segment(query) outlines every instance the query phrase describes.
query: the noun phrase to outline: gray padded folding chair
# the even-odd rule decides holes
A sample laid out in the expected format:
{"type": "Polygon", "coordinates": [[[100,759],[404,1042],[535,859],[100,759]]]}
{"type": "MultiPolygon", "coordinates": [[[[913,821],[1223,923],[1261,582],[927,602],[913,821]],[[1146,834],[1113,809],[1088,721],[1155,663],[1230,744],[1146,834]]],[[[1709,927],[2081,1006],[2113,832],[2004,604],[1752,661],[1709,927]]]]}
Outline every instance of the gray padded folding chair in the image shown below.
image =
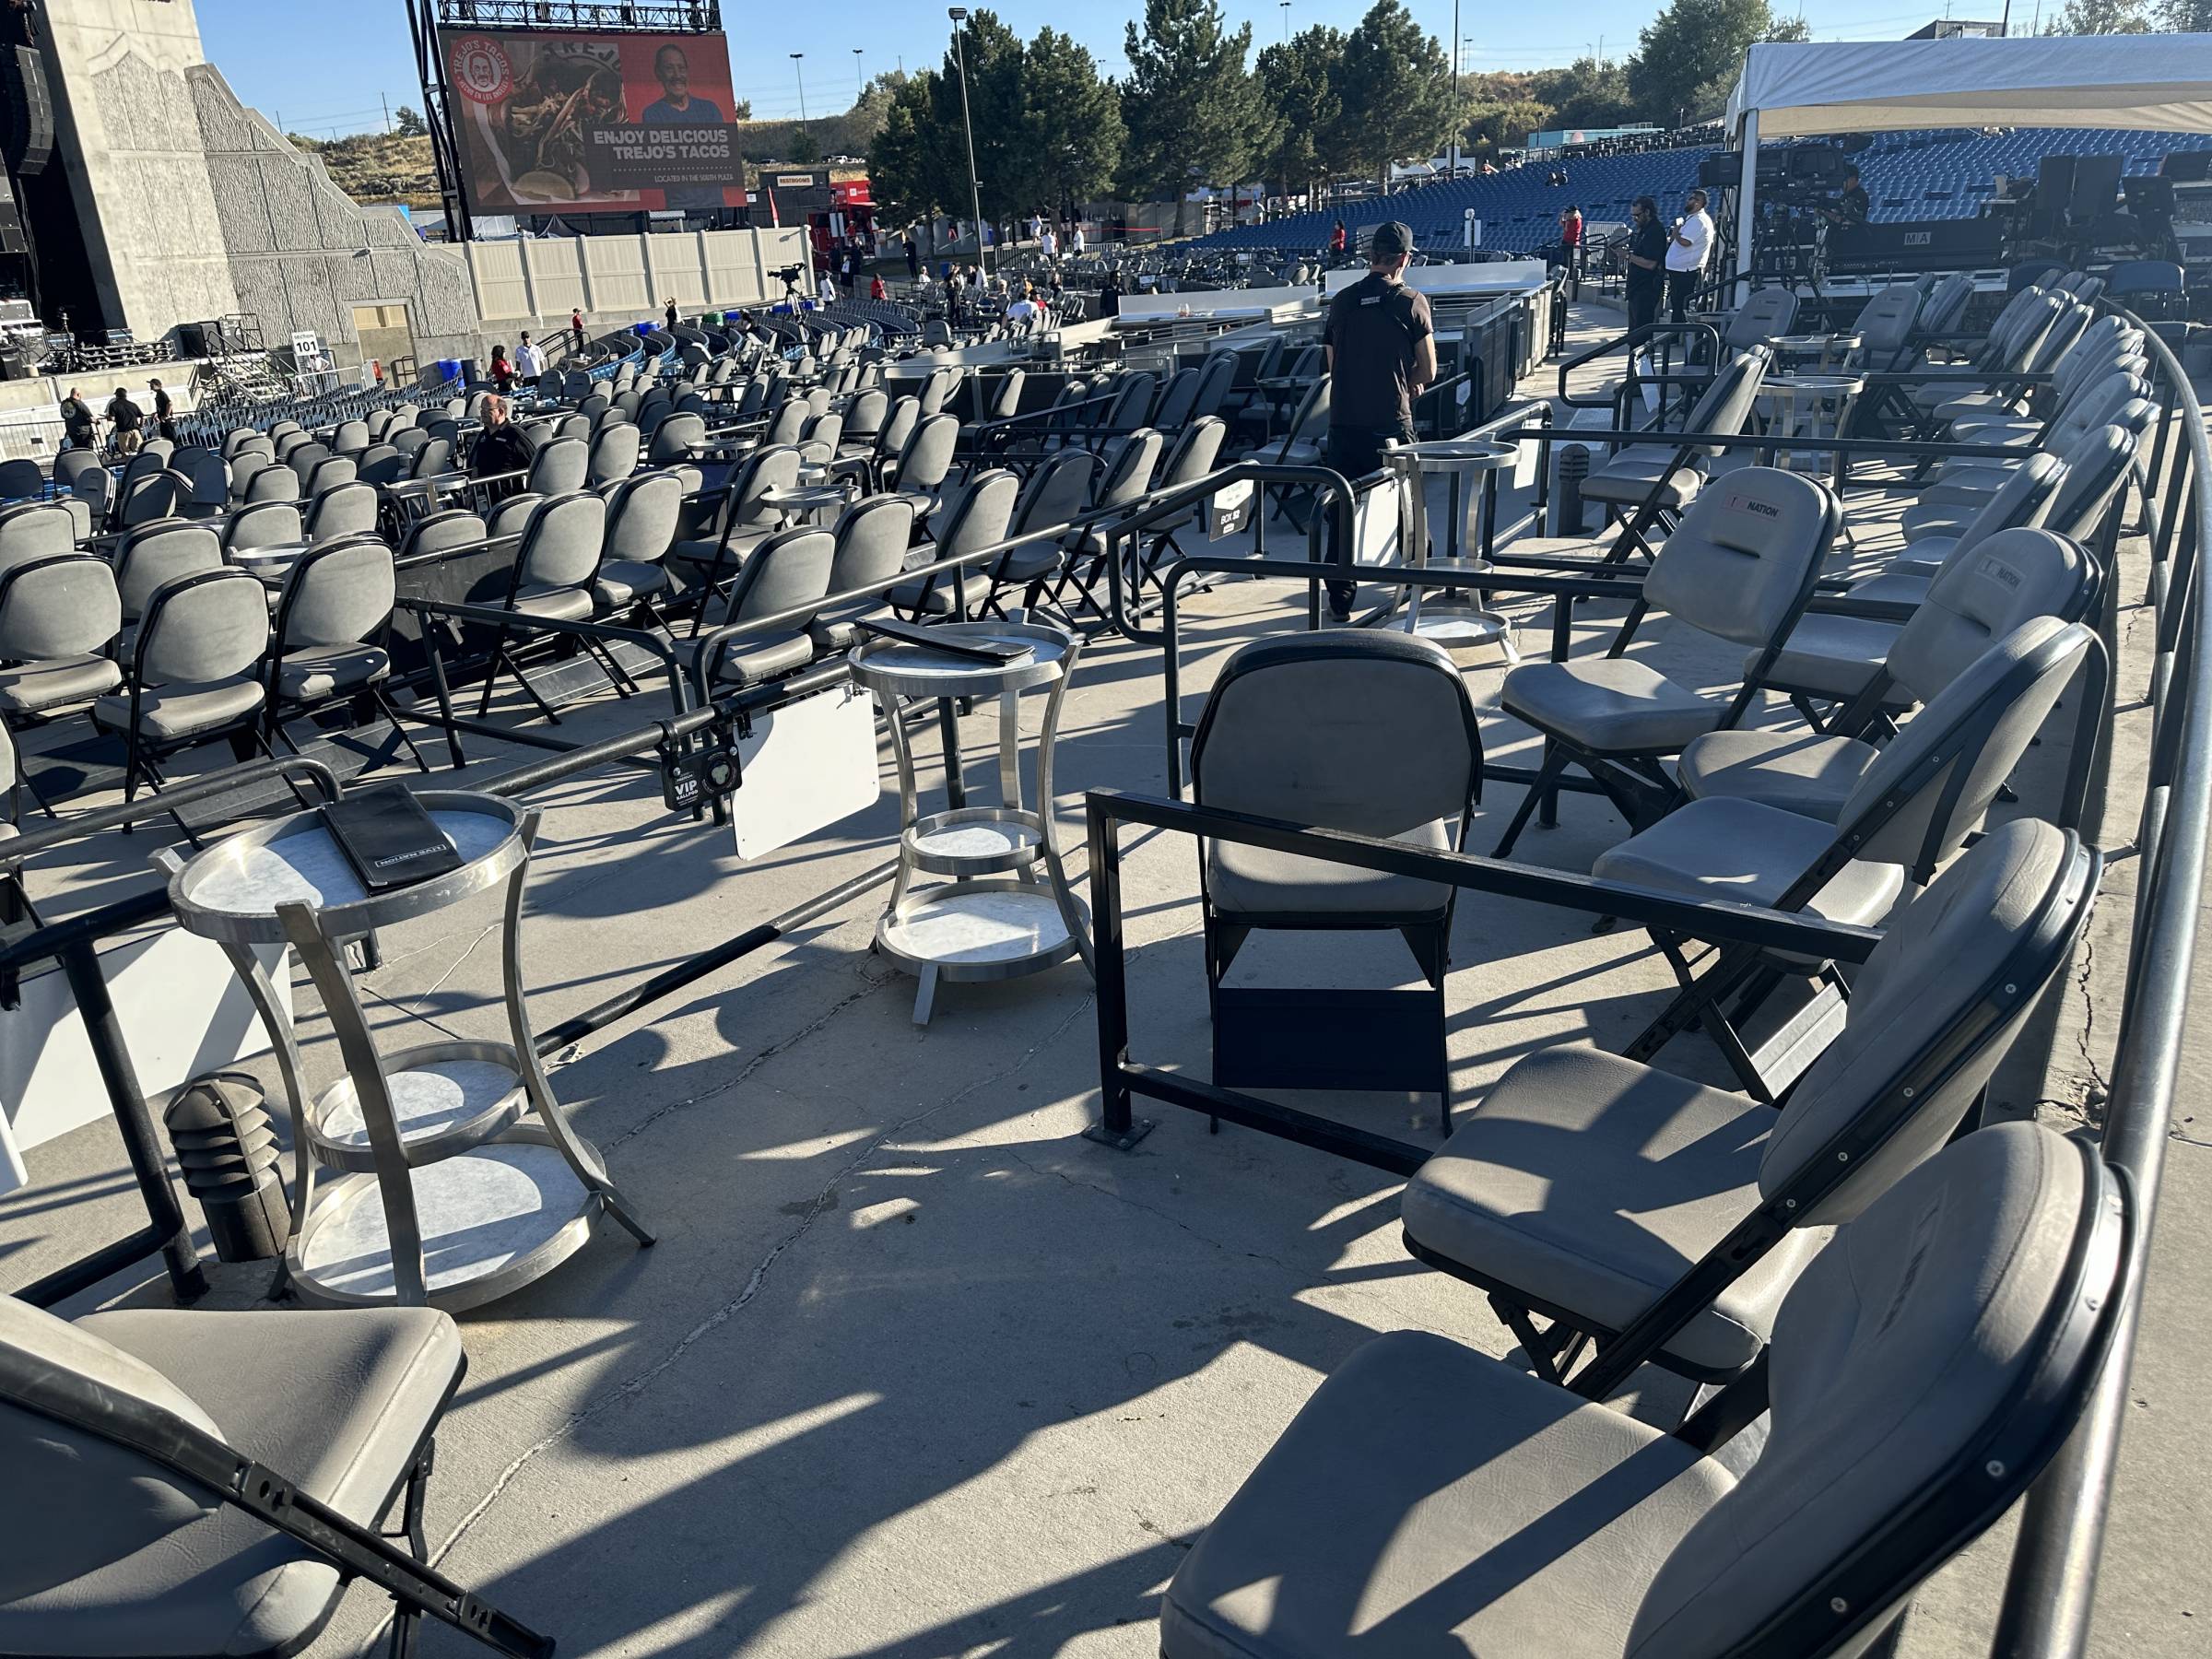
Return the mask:
{"type": "Polygon", "coordinates": [[[596,489],[629,477],[637,469],[641,451],[641,433],[636,426],[625,422],[600,427],[592,436],[588,444],[587,482],[596,489]]]}
{"type": "Polygon", "coordinates": [[[41,502],[10,508],[0,515],[0,570],[32,560],[76,552],[77,532],[75,517],[60,502],[41,502]]]}
{"type": "Polygon", "coordinates": [[[664,562],[675,540],[684,494],[681,481],[671,472],[652,472],[628,477],[604,492],[607,504],[604,555],[594,589],[599,606],[609,611],[641,607],[650,620],[652,597],[667,590],[672,581],[664,562]]]}
{"type": "Polygon", "coordinates": [[[705,420],[697,414],[670,415],[650,428],[641,413],[639,423],[641,435],[648,443],[647,465],[666,466],[695,460],[707,443],[705,420]]]}
{"type": "Polygon", "coordinates": [[[1996,830],[1907,905],[1860,969],[1840,1028],[1779,1109],[1588,1048],[1558,1046],[1519,1060],[1405,1189],[1406,1246],[1414,1256],[1485,1289],[1540,1376],[1563,1381],[1592,1337],[1615,1386],[1645,1361],[1709,1382],[1736,1374],[1759,1357],[1782,1298],[1832,1225],[1850,1218],[1956,1133],[2085,925],[2101,862],[2071,834],[2030,819],[1996,830]]]}
{"type": "Polygon", "coordinates": [[[1348,1653],[1609,1659],[1830,1659],[1877,1652],[1920,1584],[2015,1504],[2072,1433],[2112,1344],[2132,1244],[2125,1191],[2089,1145],[2029,1123],[1970,1134],[1888,1188],[1799,1274],[1776,1314],[1771,1356],[1671,1434],[1426,1332],[1394,1332],[1361,1346],[1321,1386],[1179,1566],[1160,1609],[1162,1659],[1318,1659],[1348,1653]],[[1770,1411],[1770,1431],[1753,1464],[1712,1453],[1770,1411]]]}
{"type": "MultiPolygon", "coordinates": [[[[1444,992],[1455,888],[1228,841],[1207,841],[1201,846],[1201,888],[1216,1085],[1226,1088],[1338,1088],[1438,1092],[1447,1130],[1451,1114],[1444,992]],[[1351,988],[1312,991],[1228,985],[1225,979],[1253,930],[1397,931],[1406,941],[1426,983],[1423,990],[1351,988]]],[[[1432,642],[1395,632],[1331,630],[1246,643],[1223,663],[1194,737],[1189,765],[1198,805],[1456,852],[1482,785],[1482,746],[1471,697],[1449,654],[1432,642]]]]}
{"type": "MultiPolygon", "coordinates": [[[[688,535],[680,529],[667,554],[691,583],[709,594],[720,591],[748,554],[782,524],[785,512],[764,499],[795,487],[802,458],[794,446],[758,449],[747,457],[724,488],[703,535],[688,535]]],[[[697,634],[702,611],[695,617],[693,632],[697,634]]]]}
{"type": "MultiPolygon", "coordinates": [[[[1879,926],[1908,887],[1924,886],[1975,830],[2075,676],[2088,667],[2084,696],[2101,694],[2110,677],[2091,629],[2046,616],[2028,621],[1993,645],[1939,691],[1857,775],[1834,819],[1802,815],[1749,799],[1714,794],[1690,802],[1594,860],[1593,877],[1702,902],[1748,903],[1860,926],[1879,926]]],[[[1775,1099],[1803,1069],[1842,1012],[1846,985],[1833,964],[1775,957],[1748,947],[1724,946],[1696,971],[1684,951],[1684,935],[1655,930],[1653,935],[1682,987],[1665,1010],[1624,1051],[1631,1059],[1649,1060],[1690,1024],[1702,1025],[1750,1093],[1775,1099]],[[1807,993],[1779,1011],[1764,1007],[1771,994],[1791,979],[1806,984],[1807,993]],[[1739,1029],[1756,1014],[1768,1030],[1754,1039],[1739,1029]]],[[[2078,734],[2062,817],[2077,819],[2096,746],[2092,729],[2078,734]]]]}
{"type": "Polygon", "coordinates": [[[881,487],[917,498],[921,516],[926,520],[939,509],[946,480],[953,463],[959,434],[959,418],[947,413],[922,415],[882,475],[881,487]]]}
{"type": "MultiPolygon", "coordinates": [[[[122,683],[122,669],[112,654],[122,628],[121,606],[112,565],[91,554],[67,553],[0,568],[0,722],[16,731],[88,711],[91,701],[122,683]]],[[[26,774],[23,780],[50,817],[53,805],[26,774]]]]}
{"type": "Polygon", "coordinates": [[[257,548],[300,545],[306,539],[301,515],[296,502],[261,502],[240,508],[225,521],[220,543],[226,554],[257,548]]]}
{"type": "Polygon", "coordinates": [[[115,576],[126,629],[140,619],[157,589],[180,576],[221,569],[225,562],[220,540],[212,525],[179,520],[149,522],[129,532],[117,546],[114,556],[115,576]]]}
{"type": "Polygon", "coordinates": [[[377,527],[381,499],[374,486],[358,479],[335,485],[312,496],[301,520],[306,539],[316,542],[373,532],[377,527]]]}
{"type": "Polygon", "coordinates": [[[188,495],[187,481],[177,475],[163,470],[146,473],[122,486],[112,515],[118,528],[127,528],[179,515],[188,495]]]}
{"type": "Polygon", "coordinates": [[[1505,675],[1500,707],[1536,730],[1544,742],[1542,765],[1496,848],[1495,856],[1508,856],[1531,815],[1541,807],[1546,824],[1556,821],[1557,781],[1571,763],[1593,778],[1634,830],[1653,821],[1675,794],[1660,762],[1704,733],[1734,727],[1752,702],[1774,656],[1808,602],[1841,520],[1835,498],[1820,484],[1776,468],[1740,467],[1695,501],[1654,559],[1637,599],[1604,658],[1523,664],[1505,675]],[[1700,631],[1751,648],[1754,658],[1738,690],[1724,703],[1691,690],[1625,654],[1639,625],[1651,608],[1700,631]]]}
{"type": "Polygon", "coordinates": [[[301,499],[300,484],[297,474],[282,465],[269,465],[253,472],[247,482],[243,500],[248,504],[267,501],[297,501],[301,499]]]}
{"type": "MultiPolygon", "coordinates": [[[[1074,606],[1086,606],[1106,626],[1112,618],[1097,591],[1105,579],[1106,534],[1117,510],[1132,508],[1148,494],[1164,444],[1163,435],[1147,427],[1129,434],[1096,482],[1089,509],[1093,521],[1072,534],[1064,545],[1067,560],[1048,601],[1060,615],[1074,622],[1074,606]]],[[[1124,550],[1135,558],[1135,545],[1124,541],[1124,550]]]]}
{"type": "Polygon", "coordinates": [[[259,728],[265,692],[256,671],[269,641],[267,589],[248,571],[221,567],[176,577],[153,590],[132,643],[124,687],[96,699],[90,712],[94,725],[125,739],[124,802],[131,803],[141,782],[158,792],[164,781],[159,762],[179,752],[227,736],[239,761],[248,759],[262,747],[259,728]]]}
{"type": "MultiPolygon", "coordinates": [[[[836,546],[829,588],[830,598],[892,578],[902,570],[918,519],[912,499],[888,494],[867,497],[845,510],[835,527],[836,546]]],[[[848,651],[863,639],[858,618],[883,610],[887,600],[880,594],[829,607],[807,629],[818,653],[848,651]]]]}
{"type": "MultiPolygon", "coordinates": [[[[509,640],[529,642],[540,622],[589,621],[595,609],[595,583],[603,558],[606,503],[595,494],[581,491],[536,502],[521,532],[504,606],[516,620],[499,627],[478,705],[478,718],[487,714],[501,668],[508,670],[548,723],[559,724],[559,715],[530,681],[509,649],[509,640]]],[[[618,691],[624,688],[624,678],[598,641],[579,634],[578,644],[600,666],[618,691]]],[[[501,533],[496,523],[490,530],[495,538],[501,533]]]]}
{"type": "Polygon", "coordinates": [[[1682,750],[1676,778],[1688,800],[1726,794],[1835,823],[1878,751],[1868,738],[1889,727],[1891,714],[1932,700],[1997,642],[2039,616],[2074,622],[2088,614],[2100,585],[2100,569],[2077,543],[2044,529],[2014,529],[1990,538],[1974,557],[1946,567],[1932,583],[1926,601],[1902,627],[1868,623],[1888,636],[1887,650],[1866,663],[1867,679],[1850,703],[1823,729],[1805,733],[1742,727],[1701,735],[1682,750]]]}
{"type": "MultiPolygon", "coordinates": [[[[915,562],[933,562],[981,550],[1005,541],[1022,484],[1011,470],[995,469],[977,476],[947,499],[935,539],[911,556],[915,562]]],[[[980,565],[962,567],[956,580],[952,572],[932,572],[891,589],[887,598],[893,608],[919,618],[971,616],[988,594],[992,586],[989,570],[980,565]]]]}
{"type": "Polygon", "coordinates": [[[983,592],[974,614],[1005,616],[999,601],[1007,591],[1022,589],[1024,609],[1037,607],[1046,586],[1062,573],[1065,560],[1059,535],[1019,540],[1071,523],[1088,510],[1098,458],[1088,451],[1069,450],[1048,458],[1021,488],[1006,533],[1012,544],[988,570],[983,592]]]}
{"type": "Polygon", "coordinates": [[[287,573],[276,610],[273,646],[265,665],[265,741],[280,741],[298,753],[285,729],[285,720],[341,703],[367,702],[385,719],[421,771],[429,769],[382,688],[391,673],[391,655],[381,641],[392,617],[396,588],[393,550],[373,536],[361,535],[309,549],[287,573]]]}
{"type": "MultiPolygon", "coordinates": [[[[838,539],[830,528],[806,527],[782,532],[761,544],[740,568],[716,628],[728,627],[818,606],[829,594],[838,539]]],[[[724,642],[711,637],[699,644],[700,676],[708,686],[751,687],[804,668],[813,661],[816,647],[809,629],[816,618],[809,612],[771,634],[747,636],[724,642]]]]}
{"type": "Polygon", "coordinates": [[[350,1581],[359,1576],[394,1596],[394,1653],[413,1653],[418,1619],[427,1614],[516,1659],[551,1654],[553,1645],[431,1569],[422,1519],[433,1434],[466,1366],[451,1316],[428,1309],[220,1312],[135,1310],[96,1313],[71,1324],[13,1298],[0,1297],[0,1460],[46,1496],[38,1516],[21,1515],[8,1524],[9,1594],[0,1602],[0,1650],[66,1659],[276,1659],[302,1651],[324,1630],[350,1581]]]}
{"type": "Polygon", "coordinates": [[[572,493],[586,488],[589,462],[589,446],[583,439],[556,438],[539,446],[534,453],[522,488],[527,492],[549,497],[572,493]]]}
{"type": "Polygon", "coordinates": [[[1657,434],[1646,441],[1626,445],[1591,470],[1581,489],[1583,500],[1599,503],[1622,526],[1602,563],[1624,563],[1633,552],[1653,557],[1648,535],[1653,531],[1671,533],[1704,487],[1712,462],[1725,452],[1721,446],[1699,441],[1700,437],[1741,435],[1751,419],[1759,386],[1772,359],[1763,346],[1743,353],[1723,365],[1685,418],[1681,432],[1657,434]]]}

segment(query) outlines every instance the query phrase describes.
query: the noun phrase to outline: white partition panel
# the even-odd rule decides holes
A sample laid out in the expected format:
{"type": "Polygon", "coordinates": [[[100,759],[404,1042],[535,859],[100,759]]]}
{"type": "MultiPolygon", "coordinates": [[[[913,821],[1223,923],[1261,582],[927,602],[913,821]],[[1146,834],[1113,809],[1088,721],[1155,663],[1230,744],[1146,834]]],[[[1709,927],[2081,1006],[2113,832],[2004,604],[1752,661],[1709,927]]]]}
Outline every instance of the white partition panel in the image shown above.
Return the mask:
{"type": "Polygon", "coordinates": [[[487,323],[535,317],[523,245],[520,241],[473,241],[465,244],[479,318],[487,323]]]}
{"type": "Polygon", "coordinates": [[[524,263],[530,283],[534,316],[559,317],[572,310],[584,307],[587,301],[580,240],[572,239],[541,239],[519,244],[524,249],[524,263]]]}
{"type": "Polygon", "coordinates": [[[694,314],[705,304],[706,289],[698,233],[648,235],[642,240],[653,301],[656,306],[672,298],[685,315],[694,314]]]}
{"type": "Polygon", "coordinates": [[[581,238],[578,244],[582,250],[593,309],[597,312],[633,312],[641,321],[658,312],[661,296],[652,293],[642,237],[623,236],[581,238]]]}

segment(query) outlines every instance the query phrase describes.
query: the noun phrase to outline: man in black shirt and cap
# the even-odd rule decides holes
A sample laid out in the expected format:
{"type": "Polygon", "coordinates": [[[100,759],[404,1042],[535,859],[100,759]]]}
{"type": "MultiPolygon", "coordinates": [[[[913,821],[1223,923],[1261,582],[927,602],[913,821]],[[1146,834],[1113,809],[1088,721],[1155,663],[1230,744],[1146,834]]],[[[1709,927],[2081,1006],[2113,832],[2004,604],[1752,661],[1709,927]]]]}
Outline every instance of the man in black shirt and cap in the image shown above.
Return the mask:
{"type": "Polygon", "coordinates": [[[118,385],[105,413],[112,426],[113,443],[117,453],[127,458],[137,452],[141,444],[141,429],[144,424],[144,413],[129,397],[125,387],[118,385]]]}
{"type": "MultiPolygon", "coordinates": [[[[1326,455],[1328,465],[1353,482],[1379,469],[1386,444],[1413,440],[1412,400],[1437,374],[1432,313],[1427,297],[1406,287],[1402,276],[1410,258],[1413,233],[1404,223],[1393,221],[1378,225],[1371,235],[1368,276],[1338,292],[1330,303],[1324,331],[1325,355],[1331,378],[1330,423],[1326,455]]],[[[1327,584],[1331,617],[1339,623],[1350,619],[1354,584],[1338,582],[1327,584]]]]}

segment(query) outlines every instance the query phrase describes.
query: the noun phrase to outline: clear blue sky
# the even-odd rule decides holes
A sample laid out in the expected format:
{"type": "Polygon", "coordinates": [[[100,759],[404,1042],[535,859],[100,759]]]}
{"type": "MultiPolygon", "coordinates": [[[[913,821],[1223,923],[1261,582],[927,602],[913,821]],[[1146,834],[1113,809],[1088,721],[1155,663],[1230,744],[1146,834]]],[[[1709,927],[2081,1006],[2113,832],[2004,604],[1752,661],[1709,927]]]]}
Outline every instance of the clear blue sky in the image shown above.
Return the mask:
{"type": "MultiPolygon", "coordinates": [[[[287,128],[318,136],[372,129],[382,124],[380,95],[392,108],[421,102],[402,0],[196,0],[206,52],[244,101],[280,118],[287,128]]],[[[852,47],[861,46],[865,73],[936,63],[946,49],[947,27],[941,6],[907,0],[846,0],[835,9],[844,27],[820,28],[821,12],[808,12],[804,41],[792,41],[776,6],[724,0],[736,90],[762,119],[797,115],[798,91],[787,53],[798,43],[805,46],[808,111],[817,114],[848,106],[855,85],[852,47]]],[[[1625,55],[1659,0],[1592,0],[1570,13],[1561,6],[1513,8],[1502,18],[1495,5],[1465,0],[1460,8],[1465,65],[1472,69],[1531,69],[1563,64],[1601,45],[1606,56],[1625,55]]],[[[1045,24],[1076,32],[1109,73],[1122,73],[1123,20],[1141,9],[1141,0],[1071,7],[1053,0],[1006,0],[992,8],[1026,39],[1045,24]]],[[[1947,10],[1941,0],[1911,10],[1910,0],[1806,0],[1802,9],[1818,39],[1897,39],[1947,10]]],[[[1320,22],[1349,28],[1371,0],[1293,0],[1288,17],[1294,30],[1320,22]]],[[[1256,45],[1281,39],[1286,17],[1278,0],[1222,0],[1231,21],[1251,20],[1256,45]]],[[[1415,15],[1441,41],[1453,30],[1449,0],[1407,0],[1415,15]]],[[[1955,15],[1997,17],[2003,1],[1958,0],[1955,15]]],[[[2039,0],[2014,0],[2024,28],[2039,0]]],[[[1778,13],[1795,9],[1791,0],[1774,0],[1778,13]]],[[[2062,0],[2041,0],[2054,11],[2062,0]]]]}

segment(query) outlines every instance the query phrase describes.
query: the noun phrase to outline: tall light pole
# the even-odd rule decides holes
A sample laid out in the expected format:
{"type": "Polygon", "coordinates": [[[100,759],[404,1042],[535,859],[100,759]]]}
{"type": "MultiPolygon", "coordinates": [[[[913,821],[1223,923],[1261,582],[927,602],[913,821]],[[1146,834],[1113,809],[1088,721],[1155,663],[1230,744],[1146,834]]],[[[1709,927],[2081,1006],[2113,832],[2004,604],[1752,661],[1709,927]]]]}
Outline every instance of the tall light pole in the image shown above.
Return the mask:
{"type": "Polygon", "coordinates": [[[794,64],[794,73],[796,74],[800,112],[800,121],[803,127],[808,124],[805,101],[803,66],[804,52],[793,52],[789,55],[794,64]]]}
{"type": "Polygon", "coordinates": [[[1459,0],[1454,0],[1452,34],[1453,41],[1452,85],[1453,128],[1447,178],[1455,179],[1459,166],[1464,109],[1460,94],[1461,57],[1460,12],[1459,0]]]}
{"type": "Polygon", "coordinates": [[[1290,18],[1292,0],[1279,0],[1282,14],[1284,43],[1288,44],[1290,38],[1290,18]]]}
{"type": "Polygon", "coordinates": [[[865,97],[865,85],[863,71],[863,59],[864,48],[856,47],[852,49],[855,63],[856,85],[856,108],[858,100],[865,97]]]}
{"type": "Polygon", "coordinates": [[[980,181],[976,168],[968,79],[965,69],[962,25],[970,14],[967,7],[961,6],[948,7],[947,15],[954,26],[953,35],[956,51],[956,62],[961,88],[964,129],[971,187],[971,203],[979,266],[986,276],[990,275],[980,206],[980,181]]]}

